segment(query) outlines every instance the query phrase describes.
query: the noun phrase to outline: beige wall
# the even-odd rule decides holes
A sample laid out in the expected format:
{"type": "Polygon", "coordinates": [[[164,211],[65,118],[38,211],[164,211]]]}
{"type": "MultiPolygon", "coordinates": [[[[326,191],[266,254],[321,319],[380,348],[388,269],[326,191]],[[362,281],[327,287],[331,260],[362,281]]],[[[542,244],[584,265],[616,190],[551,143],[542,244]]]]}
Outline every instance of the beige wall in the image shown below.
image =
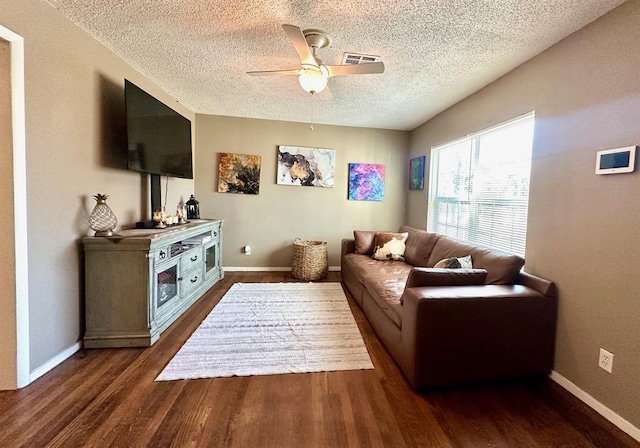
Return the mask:
{"type": "Polygon", "coordinates": [[[228,267],[291,267],[292,244],[295,237],[310,240],[328,240],[329,266],[339,266],[340,239],[352,236],[353,229],[397,229],[404,220],[407,183],[407,157],[409,132],[333,126],[315,125],[311,132],[308,124],[202,115],[196,115],[196,197],[200,202],[201,216],[224,219],[223,266],[228,267]],[[336,150],[336,179],[334,188],[284,186],[276,184],[277,145],[330,148],[336,150]],[[249,195],[217,192],[218,152],[261,155],[260,195],[249,195]],[[348,164],[353,162],[386,164],[386,181],[385,200],[381,202],[347,201],[348,164]],[[252,255],[242,255],[241,249],[246,243],[253,247],[252,255]]]}
{"type": "MultiPolygon", "coordinates": [[[[638,174],[599,177],[592,174],[596,150],[640,143],[640,81],[636,70],[640,57],[640,1],[632,0],[411,133],[411,156],[427,154],[430,147],[531,110],[537,111],[526,270],[557,281],[561,292],[555,370],[633,423],[640,427],[640,396],[636,375],[640,368],[640,285],[635,280],[639,266],[640,242],[636,235],[640,215],[638,174]],[[598,347],[604,347],[616,354],[613,375],[597,368],[598,347]]],[[[4,0],[0,24],[25,37],[29,260],[31,364],[32,371],[77,342],[81,335],[82,261],[79,238],[87,233],[84,219],[93,206],[90,196],[98,192],[110,193],[110,203],[121,223],[130,224],[147,214],[145,176],[125,171],[116,155],[124,146],[123,78],[128,78],[190,118],[195,116],[44,2],[36,0],[4,0]]],[[[426,192],[410,192],[405,207],[408,133],[319,125],[313,133],[303,124],[197,115],[195,191],[204,217],[225,218],[224,266],[289,266],[293,237],[329,240],[330,265],[338,265],[339,240],[356,228],[397,228],[406,215],[409,225],[426,225],[426,192]],[[336,185],[333,189],[284,187],[275,184],[276,146],[280,144],[334,148],[338,151],[336,185]],[[256,196],[217,193],[217,155],[220,151],[262,155],[261,192],[256,196]],[[387,197],[383,203],[347,201],[347,166],[350,161],[387,164],[387,197]],[[254,254],[248,257],[239,252],[244,243],[254,246],[254,254]]],[[[169,209],[193,190],[193,181],[170,180],[169,209]]]]}
{"type": "MultiPolygon", "coordinates": [[[[34,0],[4,0],[0,24],[24,37],[25,48],[27,176],[27,193],[29,249],[30,363],[33,371],[77,342],[82,333],[82,251],[79,239],[87,233],[86,219],[94,204],[91,196],[96,193],[110,194],[109,202],[122,225],[130,225],[147,214],[146,176],[126,171],[121,155],[126,149],[123,92],[123,78],[127,78],[193,120],[195,115],[178,104],[145,77],[42,1],[34,0]]],[[[172,179],[169,183],[168,205],[174,204],[193,191],[193,181],[172,179]]]]}
{"type": "Polygon", "coordinates": [[[16,362],[17,358],[16,341],[16,296],[14,220],[13,158],[11,104],[11,55],[9,42],[0,39],[0,193],[0,209],[4,211],[0,216],[0,226],[3,230],[3,237],[0,241],[0,250],[3,255],[3,268],[0,272],[0,284],[4,286],[0,292],[0,328],[5,330],[3,334],[3,342],[0,346],[0,363],[5,366],[11,366],[11,369],[0,369],[0,387],[7,387],[16,384],[16,362]]]}
{"type": "MultiPolygon", "coordinates": [[[[525,270],[555,281],[560,288],[555,370],[637,427],[640,427],[640,285],[640,240],[638,236],[640,217],[640,173],[604,176],[594,175],[595,153],[599,150],[640,144],[640,26],[640,1],[632,0],[556,45],[481,91],[448,110],[412,132],[411,155],[428,154],[429,148],[534,109],[536,116],[530,198],[529,224],[525,270]],[[609,374],[597,366],[600,346],[614,353],[613,373],[609,374]]],[[[424,227],[426,222],[426,193],[408,196],[408,223],[424,227]]]]}

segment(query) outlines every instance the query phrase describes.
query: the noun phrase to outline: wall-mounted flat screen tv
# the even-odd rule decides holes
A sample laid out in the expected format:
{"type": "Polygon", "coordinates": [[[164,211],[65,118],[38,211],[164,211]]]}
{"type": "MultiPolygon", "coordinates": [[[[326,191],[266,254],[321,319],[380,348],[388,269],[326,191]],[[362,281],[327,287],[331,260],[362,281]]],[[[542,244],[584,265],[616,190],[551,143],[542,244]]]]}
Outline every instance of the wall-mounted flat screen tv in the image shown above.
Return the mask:
{"type": "Polygon", "coordinates": [[[128,143],[128,168],[135,171],[181,178],[193,179],[191,121],[164,104],[129,81],[125,79],[125,95],[128,143]]]}

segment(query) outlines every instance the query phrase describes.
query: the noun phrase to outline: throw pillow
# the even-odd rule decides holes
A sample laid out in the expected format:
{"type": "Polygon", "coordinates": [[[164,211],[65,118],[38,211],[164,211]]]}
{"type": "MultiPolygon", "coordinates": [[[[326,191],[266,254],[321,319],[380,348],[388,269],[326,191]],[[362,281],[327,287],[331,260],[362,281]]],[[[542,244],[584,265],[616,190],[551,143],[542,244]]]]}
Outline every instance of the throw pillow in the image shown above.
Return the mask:
{"type": "Polygon", "coordinates": [[[456,257],[447,258],[439,261],[433,268],[449,268],[456,269],[454,268],[473,269],[471,255],[467,255],[469,256],[456,258],[456,257]]]}
{"type": "Polygon", "coordinates": [[[375,234],[374,245],[374,250],[372,258],[378,260],[404,260],[405,243],[408,237],[408,233],[379,232],[375,234]]]}
{"type": "Polygon", "coordinates": [[[355,230],[353,231],[355,243],[355,253],[359,254],[372,255],[374,248],[374,240],[376,231],[371,231],[355,230]]]}

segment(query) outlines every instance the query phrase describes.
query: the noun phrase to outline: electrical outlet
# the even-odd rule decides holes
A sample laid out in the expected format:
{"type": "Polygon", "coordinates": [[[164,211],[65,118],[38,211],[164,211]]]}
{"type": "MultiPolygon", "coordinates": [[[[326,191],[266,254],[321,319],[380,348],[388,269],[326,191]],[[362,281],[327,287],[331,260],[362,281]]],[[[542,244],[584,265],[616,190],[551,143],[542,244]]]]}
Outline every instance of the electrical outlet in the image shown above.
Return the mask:
{"type": "Polygon", "coordinates": [[[612,373],[613,360],[614,355],[606,350],[600,348],[599,363],[599,367],[610,373],[612,373]]]}

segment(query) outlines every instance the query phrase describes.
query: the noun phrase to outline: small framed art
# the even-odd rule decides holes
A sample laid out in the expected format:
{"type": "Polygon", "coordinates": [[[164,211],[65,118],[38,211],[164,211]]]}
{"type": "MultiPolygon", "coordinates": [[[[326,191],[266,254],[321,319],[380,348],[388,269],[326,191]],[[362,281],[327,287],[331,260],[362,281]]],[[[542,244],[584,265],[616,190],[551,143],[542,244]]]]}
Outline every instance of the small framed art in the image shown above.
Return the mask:
{"type": "Polygon", "coordinates": [[[409,190],[424,190],[424,184],[425,162],[426,157],[424,156],[414,158],[410,159],[409,172],[409,190]]]}
{"type": "Polygon", "coordinates": [[[358,163],[351,163],[349,166],[348,200],[371,201],[383,201],[385,192],[385,165],[358,163]]]}
{"type": "Polygon", "coordinates": [[[252,155],[229,153],[219,153],[218,180],[218,192],[231,193],[237,193],[255,195],[259,195],[261,157],[257,155],[252,155]]]}
{"type": "Polygon", "coordinates": [[[336,151],[332,149],[290,146],[278,145],[277,180],[277,185],[307,186],[333,188],[335,179],[335,167],[336,151]]]}

